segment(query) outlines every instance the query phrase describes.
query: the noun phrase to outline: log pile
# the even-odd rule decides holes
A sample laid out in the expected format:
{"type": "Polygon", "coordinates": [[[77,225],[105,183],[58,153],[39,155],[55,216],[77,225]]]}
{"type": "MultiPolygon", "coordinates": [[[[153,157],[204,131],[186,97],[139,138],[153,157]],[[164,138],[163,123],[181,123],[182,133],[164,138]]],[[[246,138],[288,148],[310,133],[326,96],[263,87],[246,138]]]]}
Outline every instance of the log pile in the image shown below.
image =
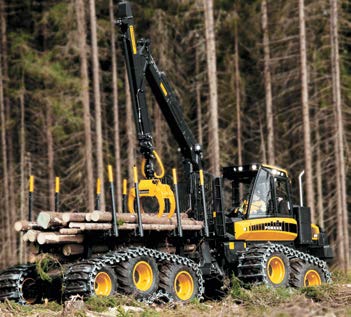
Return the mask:
{"type": "MultiPolygon", "coordinates": [[[[112,212],[107,212],[95,211],[90,213],[68,212],[59,212],[43,211],[39,213],[36,222],[18,221],[15,223],[14,227],[17,232],[23,232],[22,239],[35,245],[51,245],[62,246],[62,252],[64,256],[76,255],[84,253],[84,247],[82,243],[84,240],[84,233],[89,232],[99,232],[109,231],[112,227],[112,212]]],[[[155,214],[142,214],[142,222],[144,231],[171,231],[177,229],[177,219],[175,215],[170,218],[165,213],[161,218],[155,214]]],[[[137,215],[128,213],[120,213],[117,215],[118,223],[118,230],[125,230],[134,231],[138,229],[138,222],[137,215]]],[[[203,227],[203,222],[190,219],[186,213],[181,213],[182,225],[183,231],[200,231],[203,227]]]]}

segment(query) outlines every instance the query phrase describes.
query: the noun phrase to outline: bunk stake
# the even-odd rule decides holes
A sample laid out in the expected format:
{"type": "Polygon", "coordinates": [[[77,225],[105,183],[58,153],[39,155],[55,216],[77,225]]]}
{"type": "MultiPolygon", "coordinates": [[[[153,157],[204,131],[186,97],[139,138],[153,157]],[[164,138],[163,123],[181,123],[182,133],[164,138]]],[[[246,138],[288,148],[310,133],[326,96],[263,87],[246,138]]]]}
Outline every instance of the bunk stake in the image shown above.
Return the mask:
{"type": "Polygon", "coordinates": [[[176,208],[177,226],[178,236],[181,237],[183,237],[183,233],[182,228],[181,218],[179,206],[179,197],[177,180],[177,176],[176,169],[174,168],[172,169],[174,188],[176,204],[176,208]]]}
{"type": "Polygon", "coordinates": [[[100,210],[100,206],[101,190],[101,182],[100,178],[97,178],[96,185],[96,195],[95,206],[95,210],[100,210]]]}
{"type": "Polygon", "coordinates": [[[115,200],[115,194],[114,190],[113,177],[112,166],[110,165],[108,165],[108,175],[110,186],[111,199],[112,209],[112,223],[113,235],[114,237],[118,237],[117,218],[115,200]]]}
{"type": "Polygon", "coordinates": [[[138,182],[138,175],[137,168],[135,165],[133,169],[134,179],[135,193],[136,199],[136,203],[138,219],[138,225],[139,233],[140,237],[143,237],[144,235],[142,223],[141,210],[140,202],[140,198],[138,182]]]}
{"type": "Polygon", "coordinates": [[[61,178],[57,177],[55,179],[55,208],[56,213],[59,209],[59,201],[60,185],[60,179],[61,178]]]}
{"type": "Polygon", "coordinates": [[[34,176],[32,175],[30,175],[29,182],[29,192],[28,209],[28,221],[32,221],[32,217],[33,201],[34,183],[34,176]]]}
{"type": "Polygon", "coordinates": [[[125,213],[127,212],[127,179],[123,179],[123,183],[122,200],[122,212],[125,213]]]}
{"type": "Polygon", "coordinates": [[[204,225],[205,235],[207,237],[209,237],[209,231],[207,215],[207,209],[205,193],[204,180],[203,170],[201,168],[199,171],[200,181],[201,193],[202,197],[203,209],[204,225]]]}

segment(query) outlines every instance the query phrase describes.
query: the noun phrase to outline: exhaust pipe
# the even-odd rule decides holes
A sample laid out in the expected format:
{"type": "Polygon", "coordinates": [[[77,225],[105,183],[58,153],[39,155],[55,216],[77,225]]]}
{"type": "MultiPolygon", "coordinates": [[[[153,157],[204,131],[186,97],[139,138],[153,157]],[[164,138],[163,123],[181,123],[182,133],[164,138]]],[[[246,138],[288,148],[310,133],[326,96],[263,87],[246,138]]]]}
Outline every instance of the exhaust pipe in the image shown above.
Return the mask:
{"type": "Polygon", "coordinates": [[[303,170],[299,175],[299,192],[300,202],[300,206],[303,206],[303,197],[302,176],[304,175],[305,171],[303,170]]]}

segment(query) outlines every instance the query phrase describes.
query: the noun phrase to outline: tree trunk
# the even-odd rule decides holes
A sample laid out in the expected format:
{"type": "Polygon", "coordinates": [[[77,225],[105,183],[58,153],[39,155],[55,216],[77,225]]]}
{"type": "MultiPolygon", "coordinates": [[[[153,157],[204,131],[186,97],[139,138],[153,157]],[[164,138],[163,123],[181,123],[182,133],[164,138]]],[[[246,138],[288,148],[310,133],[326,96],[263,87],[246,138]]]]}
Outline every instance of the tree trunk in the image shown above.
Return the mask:
{"type": "Polygon", "coordinates": [[[316,170],[317,188],[317,192],[318,198],[317,202],[318,214],[318,222],[321,227],[324,228],[324,220],[323,191],[322,166],[321,150],[320,129],[320,125],[319,114],[316,114],[316,128],[315,126],[316,132],[316,170]]]}
{"type": "MultiPolygon", "coordinates": [[[[3,67],[1,62],[0,65],[0,114],[1,136],[2,159],[3,177],[3,182],[4,204],[4,213],[5,222],[2,223],[5,225],[5,234],[3,234],[2,245],[5,251],[5,257],[4,264],[7,265],[12,256],[12,252],[10,246],[11,242],[12,230],[10,213],[9,194],[9,179],[8,170],[7,151],[6,128],[6,121],[4,99],[3,73],[3,67]]],[[[1,14],[5,14],[2,11],[1,14]]]]}
{"type": "Polygon", "coordinates": [[[97,168],[97,174],[101,181],[102,187],[100,199],[100,206],[102,211],[106,210],[105,209],[105,204],[104,183],[104,174],[103,151],[103,137],[102,130],[101,107],[100,82],[100,76],[99,57],[98,53],[97,32],[96,18],[95,7],[95,0],[89,0],[90,10],[91,39],[92,45],[92,53],[93,75],[94,98],[95,110],[96,139],[96,146],[97,168]]]}
{"type": "Polygon", "coordinates": [[[197,115],[197,122],[198,140],[199,144],[203,144],[203,129],[202,110],[201,95],[201,91],[200,70],[200,51],[199,44],[196,48],[195,57],[195,67],[196,79],[195,83],[196,87],[195,86],[196,94],[197,115]]]}
{"type": "Polygon", "coordinates": [[[275,165],[274,132],[273,113],[272,96],[271,74],[270,69],[270,45],[268,25],[267,0],[262,0],[261,6],[262,16],[263,43],[264,53],[264,78],[265,90],[266,112],[267,130],[268,160],[268,164],[275,165]]]}
{"type": "Polygon", "coordinates": [[[49,104],[47,104],[46,109],[46,129],[47,145],[48,167],[48,177],[49,199],[49,209],[54,211],[55,207],[55,185],[54,187],[55,182],[54,161],[54,144],[52,132],[53,125],[53,121],[52,106],[49,104]]]}
{"type": "MultiPolygon", "coordinates": [[[[21,115],[20,134],[20,219],[25,219],[26,197],[26,186],[25,163],[26,144],[25,121],[25,116],[24,93],[24,87],[22,87],[20,95],[20,111],[21,115]]],[[[20,263],[24,263],[25,258],[24,257],[25,252],[24,249],[25,247],[23,243],[22,239],[20,239],[19,252],[19,257],[20,263]]]]}
{"type": "Polygon", "coordinates": [[[114,139],[115,161],[116,187],[117,203],[117,208],[118,212],[122,212],[122,192],[121,188],[122,186],[121,163],[120,147],[119,124],[119,115],[118,92],[117,62],[116,48],[115,37],[115,28],[114,7],[113,0],[110,0],[109,7],[110,14],[111,36],[111,44],[112,66],[112,86],[113,93],[114,127],[114,139]]]}
{"type": "Polygon", "coordinates": [[[239,58],[238,31],[238,14],[237,10],[235,10],[236,18],[235,16],[234,37],[234,41],[235,53],[234,57],[235,73],[235,85],[236,107],[237,130],[237,141],[238,161],[238,165],[242,165],[242,139],[241,116],[241,101],[240,78],[239,58]]]}
{"type": "Polygon", "coordinates": [[[214,23],[213,0],[203,0],[205,15],[205,26],[207,61],[209,88],[209,143],[208,148],[211,148],[210,163],[210,171],[216,175],[219,175],[220,163],[220,152],[218,128],[218,96],[217,77],[216,54],[215,34],[214,23]]]}
{"type": "Polygon", "coordinates": [[[88,211],[94,211],[94,188],[93,165],[92,147],[91,128],[90,103],[89,88],[88,66],[87,55],[87,47],[86,40],[87,36],[86,31],[84,0],[76,0],[75,2],[79,48],[80,58],[81,87],[81,99],[83,107],[84,127],[84,133],[85,147],[84,151],[85,155],[86,183],[88,211]]]}
{"type": "Polygon", "coordinates": [[[135,132],[134,123],[132,115],[132,104],[128,80],[127,71],[125,71],[125,84],[126,106],[126,128],[127,140],[128,144],[127,145],[127,156],[128,164],[127,162],[128,174],[128,178],[129,184],[133,184],[134,183],[133,176],[133,168],[136,163],[135,160],[135,132]]]}
{"type": "Polygon", "coordinates": [[[339,193],[337,211],[338,216],[337,220],[338,238],[338,255],[341,257],[338,262],[346,272],[349,266],[349,243],[348,220],[347,198],[346,189],[345,155],[344,142],[344,129],[341,94],[340,62],[339,49],[338,22],[338,4],[336,0],[330,0],[331,14],[330,28],[331,50],[332,79],[333,91],[333,102],[335,114],[336,130],[335,140],[336,146],[336,162],[337,192],[339,193]]]}
{"type": "Polygon", "coordinates": [[[307,63],[306,40],[305,21],[304,4],[304,0],[299,0],[299,30],[300,50],[301,84],[302,106],[303,121],[304,141],[304,154],[305,164],[306,186],[306,191],[307,205],[311,210],[311,218],[314,223],[315,220],[314,195],[312,173],[312,159],[311,140],[310,129],[309,106],[308,86],[307,69],[307,63]]]}

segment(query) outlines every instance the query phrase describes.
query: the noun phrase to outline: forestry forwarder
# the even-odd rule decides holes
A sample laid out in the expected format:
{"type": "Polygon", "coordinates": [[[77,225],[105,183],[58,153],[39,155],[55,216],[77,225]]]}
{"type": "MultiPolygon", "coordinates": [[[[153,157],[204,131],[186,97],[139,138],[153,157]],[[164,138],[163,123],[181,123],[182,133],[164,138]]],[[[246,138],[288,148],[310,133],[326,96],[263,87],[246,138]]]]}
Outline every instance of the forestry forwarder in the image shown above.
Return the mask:
{"type": "Polygon", "coordinates": [[[316,285],[330,281],[330,274],[325,261],[333,257],[325,232],[311,222],[309,208],[293,204],[288,173],[282,169],[262,164],[224,167],[222,176],[214,176],[203,172],[201,146],[197,144],[183,117],[179,103],[164,73],[159,71],[150,52],[150,41],[142,39],[136,43],[131,5],[124,1],[119,3],[119,24],[121,32],[121,41],[128,73],[134,114],[140,149],[143,156],[142,171],[145,178],[139,182],[136,168],[134,168],[135,186],[127,193],[125,182],[123,187],[124,208],[123,213],[116,213],[111,168],[109,174],[111,190],[112,212],[72,213],[40,212],[36,222],[18,221],[16,229],[25,232],[24,237],[31,241],[38,254],[48,253],[60,259],[60,266],[49,271],[51,282],[40,279],[34,264],[21,265],[4,270],[0,275],[0,298],[13,300],[23,303],[34,303],[46,298],[65,299],[77,294],[86,297],[97,295],[107,296],[116,292],[131,294],[146,302],[162,299],[186,302],[220,290],[222,281],[234,274],[245,283],[264,283],[274,287],[291,285],[297,287],[316,285]],[[169,177],[164,177],[164,168],[152,144],[151,127],[146,104],[145,91],[146,81],[159,105],[183,156],[184,170],[180,183],[173,169],[173,186],[169,177]],[[158,162],[161,171],[159,175],[155,171],[154,161],[158,162]]]}

